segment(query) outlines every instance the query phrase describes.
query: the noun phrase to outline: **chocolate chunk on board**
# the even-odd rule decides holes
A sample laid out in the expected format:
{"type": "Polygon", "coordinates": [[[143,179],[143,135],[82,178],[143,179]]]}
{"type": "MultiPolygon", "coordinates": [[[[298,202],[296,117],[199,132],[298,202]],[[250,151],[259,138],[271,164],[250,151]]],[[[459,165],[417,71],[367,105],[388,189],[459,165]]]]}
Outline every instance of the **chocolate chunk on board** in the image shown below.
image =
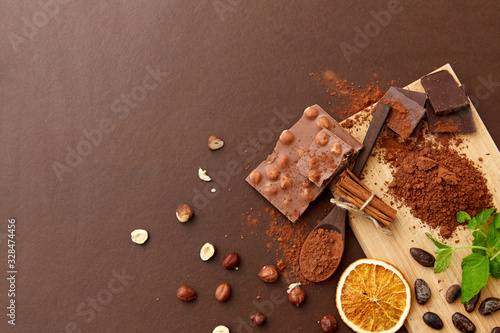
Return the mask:
{"type": "Polygon", "coordinates": [[[429,97],[429,100],[433,108],[436,115],[442,115],[458,111],[468,106],[469,101],[465,93],[459,86],[457,82],[447,70],[444,70],[425,76],[421,79],[421,83],[429,97]]]}
{"type": "Polygon", "coordinates": [[[404,95],[408,98],[414,101],[420,106],[425,109],[425,105],[427,100],[427,94],[425,93],[403,89],[405,88],[394,87],[395,89],[404,95]]]}
{"type": "Polygon", "coordinates": [[[327,129],[322,129],[317,135],[309,147],[304,149],[301,157],[297,164],[297,169],[299,173],[313,182],[316,186],[320,187],[327,183],[345,167],[353,153],[353,148],[327,129]]]}
{"type": "Polygon", "coordinates": [[[433,133],[472,133],[476,132],[476,128],[471,109],[469,104],[461,110],[456,112],[439,116],[440,115],[436,115],[432,107],[431,103],[428,102],[426,105],[429,131],[433,133]]]}
{"type": "Polygon", "coordinates": [[[251,185],[292,222],[296,221],[304,212],[311,201],[315,200],[325,188],[326,184],[319,187],[315,185],[308,179],[300,174],[296,168],[300,157],[300,152],[309,147],[319,132],[324,128],[333,133],[357,152],[363,148],[361,144],[338,124],[333,118],[317,105],[313,105],[305,110],[301,118],[288,130],[283,131],[272,153],[254,170],[250,174],[245,180],[251,185]]]}
{"type": "MultiPolygon", "coordinates": [[[[412,133],[424,115],[426,110],[415,101],[411,99],[394,87],[391,87],[383,96],[380,101],[390,105],[392,109],[387,119],[387,126],[395,132],[400,135],[403,140],[406,140],[412,133]]],[[[414,96],[419,100],[420,103],[425,102],[421,95],[426,95],[416,92],[412,92],[418,94],[414,96]]]]}

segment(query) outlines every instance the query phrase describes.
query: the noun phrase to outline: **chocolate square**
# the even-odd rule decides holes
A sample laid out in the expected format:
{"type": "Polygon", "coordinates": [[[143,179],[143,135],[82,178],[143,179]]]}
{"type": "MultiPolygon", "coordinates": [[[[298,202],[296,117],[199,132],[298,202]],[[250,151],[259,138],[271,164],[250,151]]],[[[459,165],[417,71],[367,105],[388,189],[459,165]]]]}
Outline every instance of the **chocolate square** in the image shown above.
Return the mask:
{"type": "Polygon", "coordinates": [[[466,95],[452,75],[447,70],[444,70],[425,76],[421,79],[421,83],[429,97],[429,100],[436,115],[442,115],[458,111],[464,108],[468,105],[469,101],[466,95]]]}

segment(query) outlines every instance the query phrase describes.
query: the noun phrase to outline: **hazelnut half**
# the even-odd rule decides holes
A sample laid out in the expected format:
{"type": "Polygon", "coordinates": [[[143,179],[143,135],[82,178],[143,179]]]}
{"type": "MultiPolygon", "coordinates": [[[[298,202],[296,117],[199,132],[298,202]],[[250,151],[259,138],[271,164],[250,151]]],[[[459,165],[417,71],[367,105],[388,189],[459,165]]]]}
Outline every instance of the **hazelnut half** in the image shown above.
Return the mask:
{"type": "Polygon", "coordinates": [[[265,185],[264,192],[268,195],[272,195],[276,194],[278,190],[276,186],[277,185],[275,185],[271,183],[266,183],[265,185]]]}
{"type": "Polygon", "coordinates": [[[229,329],[225,326],[224,325],[220,325],[218,326],[214,329],[212,333],[230,333],[229,329]]]}
{"type": "Polygon", "coordinates": [[[257,326],[261,326],[265,323],[267,318],[262,314],[260,313],[254,313],[250,315],[250,318],[255,325],[257,326]]]}
{"type": "Polygon", "coordinates": [[[286,168],[289,162],[289,160],[288,156],[283,154],[278,157],[276,163],[277,161],[278,166],[283,169],[284,168],[286,168]]]}
{"type": "Polygon", "coordinates": [[[297,286],[290,291],[289,296],[289,301],[294,305],[298,307],[305,299],[305,293],[303,289],[301,287],[297,286]]]}
{"type": "Polygon", "coordinates": [[[202,247],[200,251],[200,256],[203,261],[206,261],[213,257],[214,253],[215,253],[215,249],[212,243],[205,243],[202,247]]]}
{"type": "Polygon", "coordinates": [[[315,141],[318,145],[323,146],[327,144],[329,139],[329,135],[323,131],[319,131],[315,138],[315,141]]]}
{"type": "Polygon", "coordinates": [[[218,137],[216,136],[210,136],[208,140],[208,147],[212,150],[217,150],[223,147],[224,143],[224,141],[218,137]]]}
{"type": "Polygon", "coordinates": [[[276,168],[272,166],[269,166],[266,170],[266,176],[271,180],[276,180],[280,175],[280,171],[276,168]]]}
{"type": "Polygon", "coordinates": [[[189,287],[188,287],[184,285],[177,290],[177,298],[182,301],[187,302],[189,302],[195,300],[197,296],[195,291],[189,287]]]}
{"type": "Polygon", "coordinates": [[[291,187],[291,182],[289,177],[287,176],[282,176],[280,180],[280,185],[281,189],[287,189],[291,187]]]}
{"type": "Polygon", "coordinates": [[[321,327],[324,332],[328,333],[332,333],[336,331],[337,327],[337,322],[335,318],[331,315],[325,315],[321,320],[321,327]]]}
{"type": "Polygon", "coordinates": [[[328,129],[330,125],[329,119],[323,116],[319,118],[317,122],[317,126],[320,128],[328,129]]]}
{"type": "Polygon", "coordinates": [[[277,281],[279,277],[278,272],[276,267],[271,265],[267,265],[263,267],[262,267],[258,275],[261,279],[263,281],[267,283],[273,283],[277,281]]]}
{"type": "Polygon", "coordinates": [[[261,173],[258,171],[255,170],[251,172],[249,176],[250,181],[255,185],[259,183],[262,177],[261,173]]]}
{"type": "Polygon", "coordinates": [[[137,229],[131,232],[131,239],[134,243],[138,244],[142,244],[145,243],[148,238],[148,233],[146,230],[142,229],[137,229]]]}
{"type": "Polygon", "coordinates": [[[220,284],[217,288],[215,292],[215,298],[220,302],[224,302],[228,300],[231,294],[231,290],[229,285],[226,283],[222,284],[220,284]]]}
{"type": "Polygon", "coordinates": [[[183,223],[187,222],[188,221],[192,218],[193,214],[193,211],[191,207],[186,204],[182,204],[181,206],[177,207],[176,212],[176,216],[179,221],[183,223]]]}
{"type": "Polygon", "coordinates": [[[293,141],[294,137],[294,136],[292,132],[288,130],[284,130],[281,134],[279,139],[281,142],[285,144],[289,144],[293,141]]]}
{"type": "Polygon", "coordinates": [[[240,262],[240,259],[237,253],[230,253],[226,255],[225,255],[223,259],[222,264],[226,269],[230,270],[238,266],[240,262]]]}
{"type": "Polygon", "coordinates": [[[314,119],[317,115],[318,113],[316,109],[312,107],[309,107],[305,109],[304,114],[308,119],[314,119]]]}
{"type": "Polygon", "coordinates": [[[335,155],[340,155],[342,152],[342,147],[340,142],[336,141],[337,142],[333,142],[330,146],[330,153],[331,153],[335,155]]]}

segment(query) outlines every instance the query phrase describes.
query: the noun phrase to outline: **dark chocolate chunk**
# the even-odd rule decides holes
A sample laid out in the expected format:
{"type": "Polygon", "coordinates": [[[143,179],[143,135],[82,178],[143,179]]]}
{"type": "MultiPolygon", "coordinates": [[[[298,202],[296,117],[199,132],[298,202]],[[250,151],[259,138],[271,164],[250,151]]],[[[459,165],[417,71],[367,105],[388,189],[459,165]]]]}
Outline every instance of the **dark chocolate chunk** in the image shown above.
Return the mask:
{"type": "Polygon", "coordinates": [[[469,104],[469,100],[463,90],[459,86],[457,82],[447,69],[426,76],[421,79],[421,83],[429,97],[429,100],[437,116],[461,110],[469,104]]]}
{"type": "MultiPolygon", "coordinates": [[[[395,132],[400,135],[403,140],[405,140],[409,137],[424,115],[426,111],[425,109],[412,99],[408,98],[406,95],[399,91],[395,87],[391,87],[381,99],[380,101],[390,105],[392,109],[387,119],[387,126],[395,132]]],[[[422,98],[418,95],[417,99],[421,102],[422,98]]]]}
{"type": "Polygon", "coordinates": [[[428,124],[429,126],[429,131],[433,133],[472,133],[476,132],[476,128],[473,117],[472,112],[469,104],[461,110],[453,113],[447,114],[440,116],[436,115],[432,107],[431,102],[426,104],[428,124]]]}
{"type": "Polygon", "coordinates": [[[410,90],[397,87],[395,87],[395,89],[410,99],[414,101],[420,106],[424,108],[425,108],[425,104],[427,99],[427,94],[425,93],[410,90]]]}

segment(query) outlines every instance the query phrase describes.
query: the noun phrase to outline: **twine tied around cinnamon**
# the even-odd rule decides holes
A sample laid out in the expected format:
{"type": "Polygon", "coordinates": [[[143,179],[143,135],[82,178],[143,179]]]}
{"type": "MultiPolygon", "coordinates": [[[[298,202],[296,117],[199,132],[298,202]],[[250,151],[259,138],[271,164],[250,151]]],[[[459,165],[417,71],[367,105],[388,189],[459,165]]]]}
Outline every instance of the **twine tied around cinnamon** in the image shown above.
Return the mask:
{"type": "Polygon", "coordinates": [[[378,198],[375,193],[364,184],[347,168],[341,175],[339,180],[335,185],[335,189],[334,194],[343,199],[342,201],[331,198],[331,202],[346,210],[359,213],[364,215],[370,219],[378,230],[384,234],[391,235],[391,231],[387,228],[395,218],[397,211],[378,198]],[[386,225],[383,227],[379,224],[386,225]]]}

